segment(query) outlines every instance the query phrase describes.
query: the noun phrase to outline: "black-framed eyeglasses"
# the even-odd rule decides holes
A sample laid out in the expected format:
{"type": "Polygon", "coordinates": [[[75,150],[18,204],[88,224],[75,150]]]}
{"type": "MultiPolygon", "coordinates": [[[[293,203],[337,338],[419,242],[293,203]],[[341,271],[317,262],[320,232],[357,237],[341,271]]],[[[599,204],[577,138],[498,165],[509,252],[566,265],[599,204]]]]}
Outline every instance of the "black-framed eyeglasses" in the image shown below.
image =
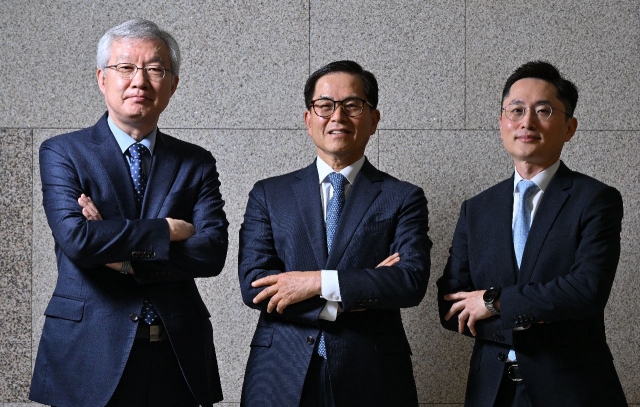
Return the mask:
{"type": "Polygon", "coordinates": [[[331,117],[337,108],[338,104],[342,105],[343,112],[350,117],[356,117],[360,115],[364,108],[365,104],[369,105],[371,108],[375,108],[369,102],[363,99],[353,97],[351,98],[347,98],[343,100],[333,100],[329,98],[321,98],[311,101],[310,106],[317,116],[324,118],[331,117]]]}
{"type": "Polygon", "coordinates": [[[540,103],[532,107],[528,107],[523,105],[519,105],[515,104],[502,108],[507,118],[512,121],[518,121],[522,120],[525,115],[527,110],[531,109],[538,119],[542,121],[547,121],[555,110],[561,112],[567,116],[571,116],[560,109],[553,107],[546,103],[540,103]]]}
{"type": "Polygon", "coordinates": [[[144,70],[150,80],[158,81],[162,80],[165,76],[167,71],[172,72],[171,70],[159,65],[152,64],[143,67],[139,67],[134,64],[130,63],[119,63],[119,64],[107,66],[104,68],[114,69],[120,78],[127,79],[133,79],[137,73],[140,69],[144,70]]]}

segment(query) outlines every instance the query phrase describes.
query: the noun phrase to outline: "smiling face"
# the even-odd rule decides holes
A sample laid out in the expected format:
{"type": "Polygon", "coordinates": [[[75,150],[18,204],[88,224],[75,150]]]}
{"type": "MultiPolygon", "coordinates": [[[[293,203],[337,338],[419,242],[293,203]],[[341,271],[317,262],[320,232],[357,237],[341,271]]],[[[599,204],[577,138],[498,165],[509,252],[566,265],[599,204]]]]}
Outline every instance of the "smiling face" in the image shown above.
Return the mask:
{"type": "MultiPolygon", "coordinates": [[[[366,104],[361,114],[355,117],[350,117],[345,114],[340,103],[331,117],[323,118],[318,116],[311,110],[307,109],[304,114],[304,118],[309,135],[317,148],[318,156],[337,171],[355,162],[363,156],[369,138],[376,130],[380,115],[379,111],[366,104]]],[[[343,100],[351,97],[366,99],[362,81],[357,75],[341,72],[334,72],[321,77],[317,81],[314,94],[312,99],[327,98],[334,100],[343,100]]]]}
{"type": "Polygon", "coordinates": [[[541,103],[546,103],[555,109],[547,121],[538,118],[532,109],[527,109],[524,117],[517,121],[509,120],[503,112],[500,117],[500,126],[501,138],[505,148],[512,157],[520,175],[528,179],[552,165],[559,159],[565,142],[569,141],[575,133],[577,126],[577,121],[574,117],[567,119],[562,110],[566,110],[562,103],[557,97],[557,91],[554,85],[549,82],[535,78],[527,78],[516,81],[511,87],[509,93],[503,102],[503,108],[515,104],[531,108],[541,103]]]}
{"type": "Polygon", "coordinates": [[[114,69],[106,68],[97,70],[97,78],[100,89],[104,95],[109,115],[117,126],[138,141],[155,129],[160,115],[168,104],[171,97],[176,90],[179,78],[170,73],[171,65],[169,51],[166,45],[160,40],[130,39],[122,39],[113,41],[110,50],[110,57],[107,65],[115,65],[121,63],[132,63],[139,67],[144,67],[152,63],[161,65],[169,70],[161,81],[150,81],[145,71],[140,68],[132,79],[121,79],[114,69]]]}

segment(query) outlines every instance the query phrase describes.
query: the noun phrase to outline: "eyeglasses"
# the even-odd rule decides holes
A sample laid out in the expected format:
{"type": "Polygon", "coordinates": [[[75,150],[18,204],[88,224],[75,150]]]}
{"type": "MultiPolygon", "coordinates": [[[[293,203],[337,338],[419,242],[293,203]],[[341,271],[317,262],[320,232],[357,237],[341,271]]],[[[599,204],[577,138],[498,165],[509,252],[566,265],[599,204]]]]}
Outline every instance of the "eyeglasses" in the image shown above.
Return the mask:
{"type": "Polygon", "coordinates": [[[140,68],[145,71],[149,79],[155,81],[159,81],[163,79],[167,71],[172,72],[172,71],[159,65],[148,65],[143,67],[139,67],[134,64],[128,63],[121,63],[104,67],[107,68],[114,69],[120,78],[125,79],[133,79],[137,73],[140,68]]]}
{"type": "Polygon", "coordinates": [[[542,121],[547,121],[551,117],[552,113],[556,110],[561,112],[568,116],[571,116],[563,111],[557,108],[553,107],[548,104],[544,103],[540,103],[533,107],[529,107],[521,105],[509,105],[506,107],[502,108],[507,118],[512,121],[518,121],[522,120],[526,113],[527,109],[532,109],[538,119],[542,121]]]}
{"type": "Polygon", "coordinates": [[[322,98],[311,101],[310,107],[312,108],[316,115],[323,118],[327,118],[331,117],[337,108],[338,104],[342,105],[343,112],[350,117],[356,117],[360,115],[364,108],[365,104],[367,104],[373,108],[373,106],[368,102],[365,99],[355,98],[347,98],[343,100],[335,101],[328,98],[322,98]]]}

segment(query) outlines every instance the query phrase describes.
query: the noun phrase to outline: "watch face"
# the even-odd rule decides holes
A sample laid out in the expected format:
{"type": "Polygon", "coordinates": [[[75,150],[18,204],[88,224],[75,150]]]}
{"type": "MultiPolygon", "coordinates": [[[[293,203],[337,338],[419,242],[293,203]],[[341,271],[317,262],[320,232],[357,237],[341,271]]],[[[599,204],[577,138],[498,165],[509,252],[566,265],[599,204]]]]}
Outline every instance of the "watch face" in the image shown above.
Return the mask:
{"type": "Polygon", "coordinates": [[[494,288],[492,287],[485,292],[483,296],[483,300],[486,302],[492,302],[495,300],[499,293],[499,289],[498,288],[494,288]]]}

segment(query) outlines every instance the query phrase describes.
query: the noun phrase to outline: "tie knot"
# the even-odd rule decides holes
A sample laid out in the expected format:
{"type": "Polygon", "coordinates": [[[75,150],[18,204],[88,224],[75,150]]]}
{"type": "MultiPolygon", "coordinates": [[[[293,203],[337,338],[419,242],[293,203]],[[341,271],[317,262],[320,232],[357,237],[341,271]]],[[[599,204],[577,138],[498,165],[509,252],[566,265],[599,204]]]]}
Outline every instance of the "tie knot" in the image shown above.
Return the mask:
{"type": "Polygon", "coordinates": [[[148,153],[149,151],[146,146],[140,143],[133,143],[128,149],[130,154],[132,158],[137,159],[141,159],[144,155],[148,153]]]}
{"type": "Polygon", "coordinates": [[[328,178],[335,192],[336,191],[343,191],[345,182],[347,181],[345,177],[340,173],[333,172],[328,175],[328,178]]]}
{"type": "Polygon", "coordinates": [[[516,187],[517,190],[520,196],[520,200],[527,200],[532,193],[538,189],[537,185],[532,181],[522,179],[524,180],[519,181],[516,187]]]}

